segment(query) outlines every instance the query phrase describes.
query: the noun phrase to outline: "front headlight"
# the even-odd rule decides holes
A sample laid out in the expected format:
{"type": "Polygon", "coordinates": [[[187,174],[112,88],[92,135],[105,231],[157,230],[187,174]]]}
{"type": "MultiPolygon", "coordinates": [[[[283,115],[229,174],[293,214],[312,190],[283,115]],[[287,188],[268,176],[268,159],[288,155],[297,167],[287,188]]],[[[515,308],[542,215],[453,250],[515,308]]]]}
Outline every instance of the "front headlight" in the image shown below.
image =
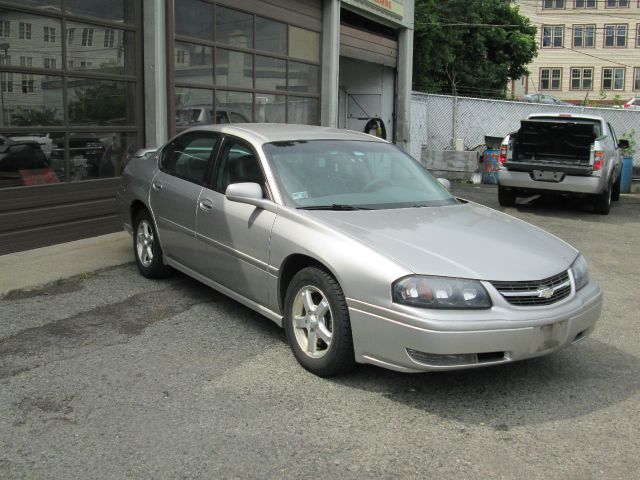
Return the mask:
{"type": "Polygon", "coordinates": [[[571,267],[571,270],[574,278],[576,290],[577,291],[584,287],[589,281],[588,266],[586,261],[582,255],[579,255],[571,267]]]}
{"type": "Polygon", "coordinates": [[[392,287],[393,297],[394,302],[422,308],[443,309],[486,309],[492,306],[488,293],[479,281],[463,279],[417,275],[403,278],[395,282],[392,287]]]}

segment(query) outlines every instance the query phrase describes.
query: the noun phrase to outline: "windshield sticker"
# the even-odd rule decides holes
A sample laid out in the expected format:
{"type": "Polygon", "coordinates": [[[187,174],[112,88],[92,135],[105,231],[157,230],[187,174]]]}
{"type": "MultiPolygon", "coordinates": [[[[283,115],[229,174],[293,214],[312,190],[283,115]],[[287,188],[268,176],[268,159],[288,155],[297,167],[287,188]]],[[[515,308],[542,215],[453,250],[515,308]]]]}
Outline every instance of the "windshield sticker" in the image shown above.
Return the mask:
{"type": "Polygon", "coordinates": [[[294,192],[290,195],[292,195],[292,199],[295,200],[308,199],[308,193],[305,191],[301,192],[294,192]]]}

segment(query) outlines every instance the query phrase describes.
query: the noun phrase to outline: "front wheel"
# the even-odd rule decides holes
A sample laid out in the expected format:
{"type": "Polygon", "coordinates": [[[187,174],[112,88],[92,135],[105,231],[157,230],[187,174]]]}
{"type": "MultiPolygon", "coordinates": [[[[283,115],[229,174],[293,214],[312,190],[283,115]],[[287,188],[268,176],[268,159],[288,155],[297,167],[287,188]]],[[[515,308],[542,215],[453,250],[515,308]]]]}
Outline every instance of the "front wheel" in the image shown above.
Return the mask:
{"type": "Polygon", "coordinates": [[[325,271],[315,267],[307,267],[298,272],[293,278],[287,290],[285,301],[285,330],[290,347],[298,362],[307,370],[319,376],[326,377],[348,372],[355,367],[353,343],[348,310],[343,292],[337,281],[325,271]]]}
{"type": "Polygon", "coordinates": [[[511,189],[498,185],[498,199],[501,206],[507,207],[511,207],[515,205],[517,196],[515,190],[511,189]]]}

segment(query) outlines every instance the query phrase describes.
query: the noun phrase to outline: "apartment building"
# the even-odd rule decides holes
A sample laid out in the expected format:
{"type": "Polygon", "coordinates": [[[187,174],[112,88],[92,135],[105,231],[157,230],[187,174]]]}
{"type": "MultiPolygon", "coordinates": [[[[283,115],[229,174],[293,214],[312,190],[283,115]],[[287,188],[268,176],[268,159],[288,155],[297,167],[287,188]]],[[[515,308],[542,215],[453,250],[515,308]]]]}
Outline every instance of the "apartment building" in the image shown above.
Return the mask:
{"type": "Polygon", "coordinates": [[[538,55],[528,67],[531,75],[511,83],[511,90],[516,97],[529,93],[546,93],[573,103],[581,103],[586,100],[610,103],[619,102],[640,94],[640,0],[516,0],[522,14],[528,17],[537,28],[538,55]]]}

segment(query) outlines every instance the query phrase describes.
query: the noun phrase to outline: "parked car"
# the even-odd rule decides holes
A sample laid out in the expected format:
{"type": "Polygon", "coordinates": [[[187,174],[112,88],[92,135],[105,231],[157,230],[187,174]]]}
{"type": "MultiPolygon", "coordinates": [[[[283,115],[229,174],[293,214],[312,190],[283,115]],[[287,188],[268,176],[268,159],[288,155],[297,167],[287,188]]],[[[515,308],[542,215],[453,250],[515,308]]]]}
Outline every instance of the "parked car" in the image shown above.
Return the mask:
{"type": "Polygon", "coordinates": [[[636,110],[640,110],[640,97],[633,97],[623,105],[623,108],[627,109],[636,110]]]}
{"type": "Polygon", "coordinates": [[[302,366],[321,377],[346,372],[357,363],[368,363],[403,372],[457,369],[500,364],[547,354],[582,340],[592,332],[601,310],[602,293],[589,276],[586,261],[575,248],[544,231],[491,209],[456,198],[411,157],[385,140],[361,133],[312,126],[273,124],[247,124],[194,127],[173,138],[154,155],[129,161],[117,193],[125,229],[133,235],[133,251],[140,274],[152,278],[166,276],[171,266],[214,288],[284,327],[292,352],[302,366]],[[478,248],[489,245],[501,254],[486,256],[478,248]]]}
{"type": "Polygon", "coordinates": [[[552,95],[546,94],[528,94],[523,96],[521,100],[524,102],[535,103],[547,104],[558,105],[574,105],[568,102],[563,101],[552,95]]]}
{"type": "Polygon", "coordinates": [[[593,201],[596,213],[609,214],[612,200],[617,201],[620,195],[621,169],[621,158],[620,149],[630,146],[627,140],[618,140],[611,125],[599,116],[567,114],[533,114],[522,121],[520,129],[506,137],[502,144],[499,160],[500,166],[498,177],[498,199],[501,206],[514,206],[517,197],[547,192],[568,193],[589,198],[593,201]]]}
{"type": "Polygon", "coordinates": [[[36,171],[47,169],[50,165],[49,159],[47,158],[38,141],[26,137],[22,139],[18,138],[10,138],[0,134],[0,187],[15,186],[25,185],[23,175],[27,174],[31,171],[36,171]]]}

